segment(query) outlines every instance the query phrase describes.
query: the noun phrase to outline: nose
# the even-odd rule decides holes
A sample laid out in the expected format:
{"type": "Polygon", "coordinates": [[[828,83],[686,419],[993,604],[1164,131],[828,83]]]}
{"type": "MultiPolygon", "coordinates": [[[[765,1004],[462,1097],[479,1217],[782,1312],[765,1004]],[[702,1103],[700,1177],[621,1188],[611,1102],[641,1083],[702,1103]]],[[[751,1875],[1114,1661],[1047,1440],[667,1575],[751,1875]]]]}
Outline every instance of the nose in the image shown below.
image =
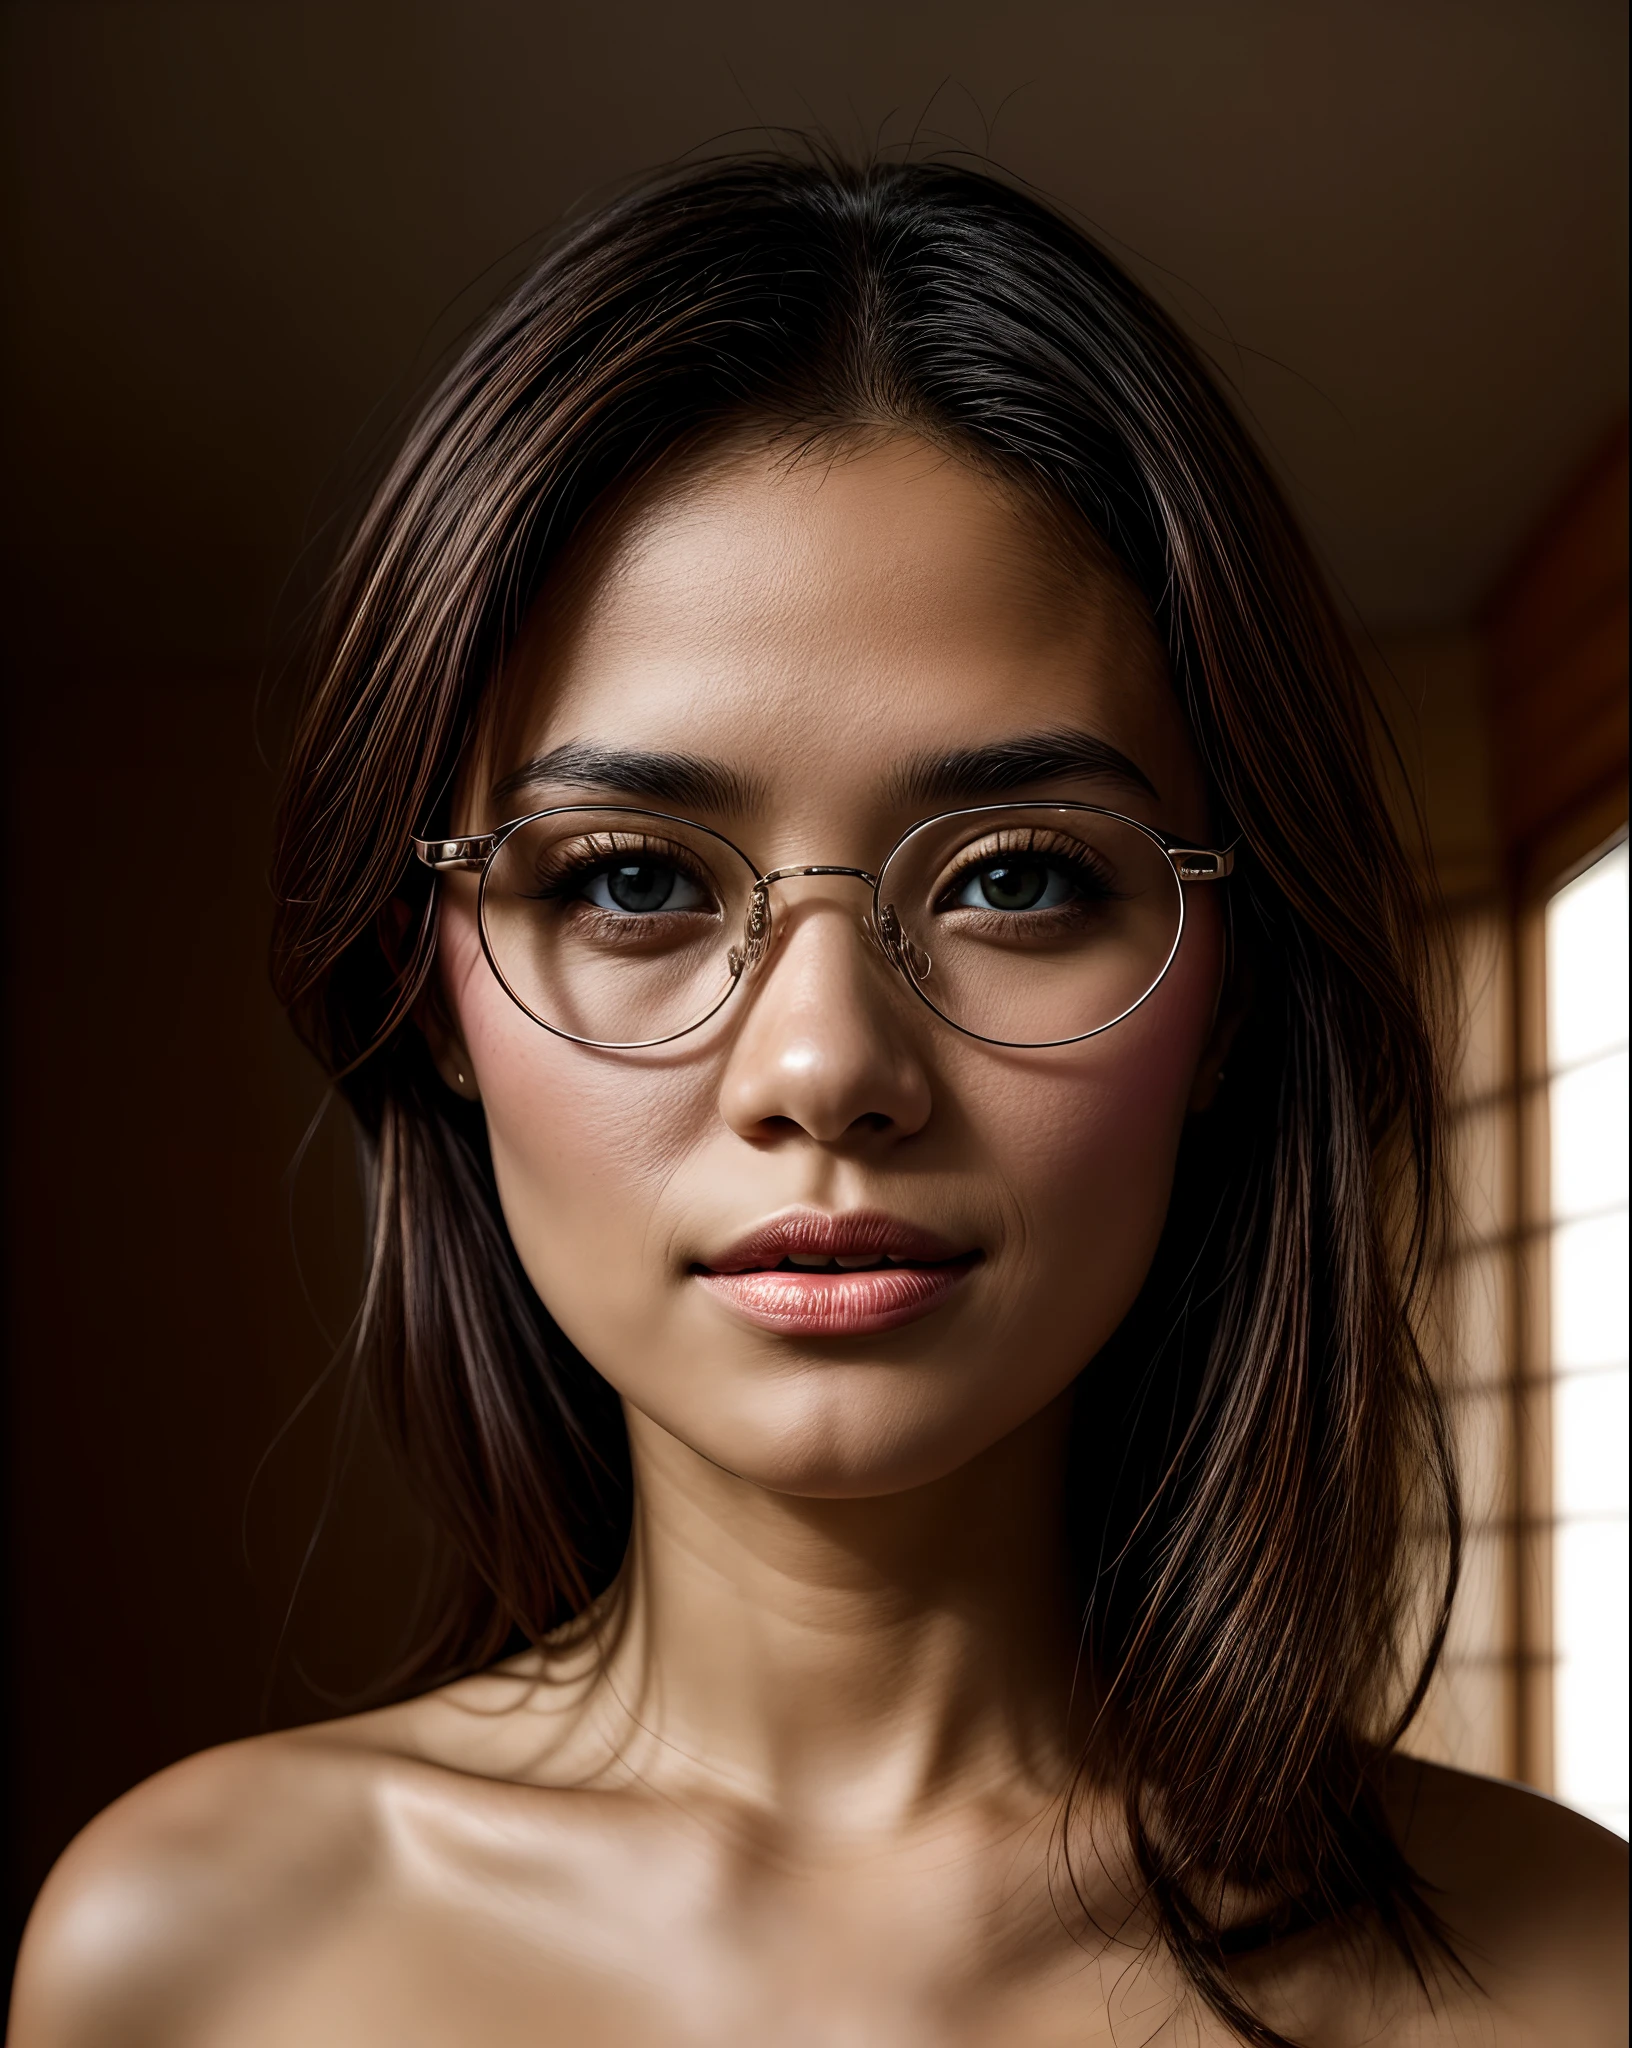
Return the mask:
{"type": "Polygon", "coordinates": [[[719,1103],[726,1122],[738,1135],[760,1141],[796,1131],[824,1146],[861,1138],[889,1140],[911,1136],[923,1128],[931,1110],[931,1088],[911,1024],[902,1014],[906,993],[851,906],[834,896],[835,883],[803,880],[792,889],[780,884],[769,950],[743,994],[745,1012],[730,1048],[719,1103]]]}

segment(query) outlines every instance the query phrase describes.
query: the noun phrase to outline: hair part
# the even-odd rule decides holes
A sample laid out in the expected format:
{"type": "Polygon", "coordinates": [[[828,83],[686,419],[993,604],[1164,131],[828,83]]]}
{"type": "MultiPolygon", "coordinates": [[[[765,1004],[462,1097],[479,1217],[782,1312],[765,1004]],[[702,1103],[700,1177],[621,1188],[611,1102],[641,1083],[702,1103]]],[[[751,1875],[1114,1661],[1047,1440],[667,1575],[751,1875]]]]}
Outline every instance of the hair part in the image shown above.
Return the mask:
{"type": "Polygon", "coordinates": [[[552,569],[644,487],[758,434],[796,458],[873,433],[909,432],[989,473],[1057,523],[1077,574],[1102,554],[1156,626],[1220,816],[1241,843],[1231,905],[1255,987],[1222,1098],[1183,1143],[1167,1233],[1133,1313],[1084,1375],[1067,1493],[1090,1647],[1107,1694],[1090,1766],[1120,1788],[1133,1852],[1165,1939],[1202,1998],[1248,2042],[1279,2044],[1230,1981],[1226,1893],[1262,1901],[1257,1936],[1323,1917],[1369,1915],[1420,1971],[1450,1951],[1381,1813],[1374,1769],[1419,1704],[1445,1633],[1460,1536],[1446,1427],[1415,1336],[1416,1299],[1440,1229],[1440,1106],[1425,903],[1377,783],[1366,691],[1349,637],[1280,492],[1210,375],[1164,313],[1084,234],[1026,193],[967,168],[751,158],[708,164],[646,185],[572,229],[481,327],[436,389],[364,514],[333,579],[279,817],[274,977],[299,1031],[345,1093],[361,1128],[370,1192],[369,1267],[353,1355],[387,1435],[448,1541],[457,1572],[418,1682],[470,1671],[581,1616],[617,1575],[629,1529],[631,1473],[619,1402],[533,1295],[503,1226],[481,1112],[442,1086],[410,1015],[434,957],[434,895],[408,836],[444,825],[455,780],[525,616],[552,569]],[[1437,1550],[1437,1591],[1419,1614],[1420,1561],[1437,1550]]]}

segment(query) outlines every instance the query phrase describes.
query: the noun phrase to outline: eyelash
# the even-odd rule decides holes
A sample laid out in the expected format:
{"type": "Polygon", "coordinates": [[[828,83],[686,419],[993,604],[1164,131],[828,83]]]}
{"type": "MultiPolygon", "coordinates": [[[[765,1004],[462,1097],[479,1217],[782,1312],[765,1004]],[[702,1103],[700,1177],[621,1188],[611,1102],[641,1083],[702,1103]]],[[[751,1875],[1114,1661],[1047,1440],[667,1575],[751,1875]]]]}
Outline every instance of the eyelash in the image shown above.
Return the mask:
{"type": "Polygon", "coordinates": [[[718,896],[712,877],[681,848],[634,835],[623,838],[603,838],[596,849],[575,852],[567,848],[556,849],[535,868],[535,885],[530,895],[536,901],[571,901],[578,897],[596,877],[635,857],[671,866],[714,899],[718,896]]]}
{"type": "Polygon", "coordinates": [[[1030,855],[1065,870],[1073,880],[1087,883],[1083,894],[1097,896],[1100,901],[1115,900],[1120,893],[1114,887],[1104,865],[1082,842],[1041,832],[1007,834],[1001,841],[965,851],[951,875],[935,894],[934,906],[937,910],[954,908],[956,891],[984,867],[1002,859],[1030,855]]]}

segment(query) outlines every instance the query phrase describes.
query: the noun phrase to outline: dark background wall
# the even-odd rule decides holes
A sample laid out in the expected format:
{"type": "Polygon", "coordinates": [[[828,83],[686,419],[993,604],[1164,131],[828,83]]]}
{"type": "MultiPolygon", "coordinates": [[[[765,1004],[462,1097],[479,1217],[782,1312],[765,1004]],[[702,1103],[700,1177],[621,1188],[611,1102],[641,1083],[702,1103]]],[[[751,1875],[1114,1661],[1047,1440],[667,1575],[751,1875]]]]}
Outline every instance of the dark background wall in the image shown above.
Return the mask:
{"type": "MultiPolygon", "coordinates": [[[[417,1559],[412,1519],[364,1448],[330,1498],[335,1401],[322,1376],[349,1309],[358,1221],[348,1140],[331,1117],[290,1171],[322,1091],[265,993],[266,847],[287,652],[353,479],[428,365],[563,214],[683,150],[816,123],[845,143],[983,150],[1076,208],[1203,341],[1231,379],[1366,627],[1388,646],[1449,646],[1625,404],[1626,11],[1612,0],[1299,0],[1096,1],[844,0],[809,11],[730,0],[554,5],[508,0],[14,0],[2,13],[6,163],[5,585],[9,1649],[14,1913],[77,1825],[131,1782],[191,1748],[326,1708],[381,1665],[401,1627],[417,1559]]],[[[1412,693],[1456,809],[1458,764],[1483,774],[1464,664],[1412,657],[1412,693]]]]}

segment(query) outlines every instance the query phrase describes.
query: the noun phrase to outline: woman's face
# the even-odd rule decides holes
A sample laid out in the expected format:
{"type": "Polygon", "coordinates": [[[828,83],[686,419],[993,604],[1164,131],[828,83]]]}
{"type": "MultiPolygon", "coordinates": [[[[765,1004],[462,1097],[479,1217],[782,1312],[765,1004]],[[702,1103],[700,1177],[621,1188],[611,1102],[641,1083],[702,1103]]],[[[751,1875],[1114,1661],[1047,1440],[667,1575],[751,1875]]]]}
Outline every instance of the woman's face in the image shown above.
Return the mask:
{"type": "MultiPolygon", "coordinates": [[[[436,1036],[445,1077],[482,1098],[503,1209],[521,1260],[552,1316],[636,1412],[721,1468],[775,1491],[830,1498],[885,1494],[942,1477],[1052,1403],[1116,1328],[1142,1284],[1162,1227],[1183,1123],[1210,1095],[1224,950],[1218,890],[1191,884],[1178,956],[1152,998],[1103,1035],[1048,1049],[1009,1049],[959,1035],[916,999],[867,932],[868,889],[848,877],[805,877],[774,885],[775,945],[710,1025],[643,1053],[592,1050],[542,1030],[507,995],[483,959],[473,876],[449,876],[440,936],[443,988],[456,1037],[436,1036]],[[836,1247],[855,1261],[896,1251],[904,1266],[857,1280],[785,1269],[836,1247]]],[[[941,805],[913,793],[949,755],[1077,734],[1100,748],[978,801],[1072,800],[1105,806],[1204,846],[1211,841],[1202,777],[1151,629],[1112,579],[1064,567],[1028,512],[981,475],[902,437],[819,461],[741,453],[647,501],[578,574],[544,596],[511,667],[506,738],[467,792],[460,828],[472,832],[552,804],[627,803],[689,815],[740,844],[760,870],[820,862],[875,871],[903,830],[941,805]],[[589,755],[684,756],[694,767],[686,802],[658,799],[654,782],[589,755]],[[520,768],[571,743],[582,755],[518,786],[520,768]]]]}

